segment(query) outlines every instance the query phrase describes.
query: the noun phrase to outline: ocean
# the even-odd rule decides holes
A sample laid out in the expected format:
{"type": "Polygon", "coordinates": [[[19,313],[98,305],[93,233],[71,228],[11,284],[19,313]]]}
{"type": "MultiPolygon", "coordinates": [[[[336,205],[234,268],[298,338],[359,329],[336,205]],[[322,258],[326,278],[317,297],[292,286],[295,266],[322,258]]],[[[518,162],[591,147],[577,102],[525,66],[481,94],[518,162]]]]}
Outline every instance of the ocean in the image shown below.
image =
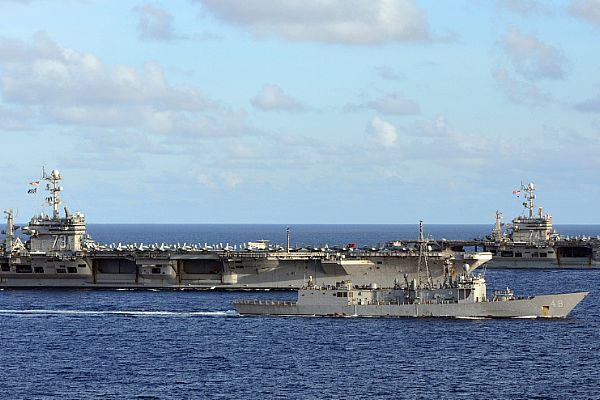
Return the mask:
{"type": "MultiPolygon", "coordinates": [[[[88,231],[94,240],[104,244],[133,242],[149,244],[158,243],[190,243],[227,244],[234,245],[262,239],[281,244],[286,244],[286,225],[270,224],[191,224],[187,225],[167,224],[88,224],[88,231]]],[[[358,246],[383,244],[394,239],[413,240],[419,237],[419,224],[387,224],[363,225],[341,224],[305,224],[303,225],[289,225],[292,244],[298,246],[342,245],[355,242],[358,246]]],[[[483,238],[491,232],[492,226],[487,224],[448,225],[435,224],[424,224],[425,235],[435,240],[450,239],[466,239],[483,238]]],[[[600,235],[600,225],[555,225],[556,230],[566,236],[582,235],[595,237],[600,235]]]]}
{"type": "MultiPolygon", "coordinates": [[[[13,399],[76,398],[157,398],[224,398],[241,399],[292,398],[296,399],[339,398],[395,399],[400,398],[476,399],[555,398],[600,399],[600,271],[489,270],[485,273],[489,289],[514,288],[516,293],[525,295],[583,290],[592,292],[565,320],[489,320],[273,317],[240,317],[232,310],[232,299],[295,299],[295,293],[270,291],[75,290],[0,290],[0,397],[13,399]]],[[[262,238],[285,243],[285,225],[96,225],[88,226],[92,237],[101,242],[188,243],[239,243],[262,238]]],[[[381,243],[391,240],[416,238],[417,225],[292,225],[292,243],[311,245],[356,243],[360,245],[381,243]]],[[[426,232],[438,239],[472,238],[487,235],[490,225],[426,225],[426,232]]],[[[600,234],[600,226],[557,226],[561,234],[595,236],[600,234]]]]}

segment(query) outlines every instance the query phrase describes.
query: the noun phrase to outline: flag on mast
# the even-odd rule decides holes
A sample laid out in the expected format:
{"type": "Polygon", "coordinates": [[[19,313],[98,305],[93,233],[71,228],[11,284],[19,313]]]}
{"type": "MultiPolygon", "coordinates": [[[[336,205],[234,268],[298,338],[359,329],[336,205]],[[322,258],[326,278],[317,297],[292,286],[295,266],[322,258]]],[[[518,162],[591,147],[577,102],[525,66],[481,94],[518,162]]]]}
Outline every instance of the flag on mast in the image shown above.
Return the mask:
{"type": "Polygon", "coordinates": [[[35,187],[40,185],[40,182],[38,181],[34,181],[29,183],[30,185],[35,187]]]}

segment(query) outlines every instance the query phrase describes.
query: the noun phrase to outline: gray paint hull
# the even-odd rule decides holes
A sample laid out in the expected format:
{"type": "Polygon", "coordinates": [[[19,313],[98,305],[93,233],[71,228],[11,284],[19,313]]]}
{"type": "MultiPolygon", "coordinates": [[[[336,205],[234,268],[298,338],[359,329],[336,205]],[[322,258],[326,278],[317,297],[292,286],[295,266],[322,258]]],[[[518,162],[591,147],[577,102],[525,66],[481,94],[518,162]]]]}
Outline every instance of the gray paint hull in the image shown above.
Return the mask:
{"type": "Polygon", "coordinates": [[[362,305],[303,305],[296,302],[258,301],[238,301],[233,303],[236,310],[242,315],[312,316],[347,316],[370,317],[435,317],[458,318],[565,318],[572,310],[589,293],[585,292],[536,296],[532,298],[474,303],[432,304],[400,304],[362,305]]]}
{"type": "Polygon", "coordinates": [[[591,261],[586,258],[564,260],[560,263],[555,259],[539,259],[505,258],[496,256],[486,264],[486,268],[507,269],[572,269],[577,270],[600,269],[600,263],[595,260],[591,261]]]}
{"type": "MultiPolygon", "coordinates": [[[[417,277],[418,256],[400,253],[384,255],[369,255],[333,260],[327,258],[325,254],[239,253],[226,257],[221,254],[153,254],[150,258],[147,252],[143,254],[103,254],[95,256],[80,257],[70,260],[53,261],[45,257],[30,258],[26,257],[0,259],[0,287],[64,287],[105,288],[175,288],[258,289],[301,289],[311,275],[318,284],[333,285],[342,280],[351,280],[358,285],[369,285],[374,283],[382,287],[393,287],[398,279],[406,274],[409,280],[417,277]],[[29,273],[16,272],[16,265],[29,265],[29,273]],[[56,269],[61,266],[75,271],[58,274],[56,269]],[[35,273],[36,268],[41,268],[42,273],[35,273]],[[9,271],[4,271],[4,266],[9,267],[9,271]]],[[[433,282],[438,284],[444,281],[444,268],[450,255],[438,253],[428,258],[433,282]]],[[[473,254],[468,261],[455,260],[458,269],[464,261],[476,267],[488,260],[473,254]]]]}

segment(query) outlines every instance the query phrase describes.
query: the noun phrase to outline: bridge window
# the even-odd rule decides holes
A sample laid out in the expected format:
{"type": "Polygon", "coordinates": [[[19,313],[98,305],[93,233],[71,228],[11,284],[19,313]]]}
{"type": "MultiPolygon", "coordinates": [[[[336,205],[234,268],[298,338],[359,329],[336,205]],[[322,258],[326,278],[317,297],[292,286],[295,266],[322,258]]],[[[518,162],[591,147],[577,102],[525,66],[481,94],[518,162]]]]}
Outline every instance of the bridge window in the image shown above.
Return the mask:
{"type": "Polygon", "coordinates": [[[500,253],[501,257],[513,257],[513,251],[501,251],[500,253]]]}
{"type": "Polygon", "coordinates": [[[77,273],[77,267],[71,266],[67,268],[69,274],[70,273],[77,273]]]}
{"type": "Polygon", "coordinates": [[[161,272],[161,268],[159,267],[153,267],[151,272],[153,273],[151,274],[160,274],[161,272]]]}
{"type": "Polygon", "coordinates": [[[34,273],[39,273],[43,274],[44,272],[44,268],[42,267],[34,267],[34,273]]]}

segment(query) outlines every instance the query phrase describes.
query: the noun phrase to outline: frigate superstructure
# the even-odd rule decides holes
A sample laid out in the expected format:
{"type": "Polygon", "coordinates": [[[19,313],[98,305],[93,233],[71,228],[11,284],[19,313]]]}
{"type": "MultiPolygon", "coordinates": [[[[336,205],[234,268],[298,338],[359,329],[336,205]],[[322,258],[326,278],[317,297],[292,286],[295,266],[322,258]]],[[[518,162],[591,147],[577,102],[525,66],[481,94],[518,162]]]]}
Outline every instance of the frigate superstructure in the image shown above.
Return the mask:
{"type": "Polygon", "coordinates": [[[45,200],[52,210],[51,214],[42,213],[34,216],[20,232],[29,238],[23,241],[18,235],[12,211],[6,211],[7,225],[4,242],[0,247],[0,287],[87,287],[110,288],[195,288],[236,289],[298,289],[306,284],[309,275],[323,284],[332,285],[341,280],[352,280],[358,284],[376,283],[382,287],[393,287],[397,276],[406,274],[410,279],[426,276],[431,285],[441,284],[449,270],[455,271],[466,265],[474,269],[489,260],[489,253],[467,252],[455,252],[445,249],[424,238],[422,224],[419,241],[383,248],[356,249],[350,246],[339,248],[291,248],[288,229],[288,246],[271,245],[264,240],[249,243],[244,246],[187,244],[128,244],[106,245],[95,242],[88,234],[85,216],[79,212],[70,212],[66,206],[61,210],[62,175],[55,169],[49,174],[43,173],[42,179],[46,182],[45,188],[49,195],[45,200]]]}

